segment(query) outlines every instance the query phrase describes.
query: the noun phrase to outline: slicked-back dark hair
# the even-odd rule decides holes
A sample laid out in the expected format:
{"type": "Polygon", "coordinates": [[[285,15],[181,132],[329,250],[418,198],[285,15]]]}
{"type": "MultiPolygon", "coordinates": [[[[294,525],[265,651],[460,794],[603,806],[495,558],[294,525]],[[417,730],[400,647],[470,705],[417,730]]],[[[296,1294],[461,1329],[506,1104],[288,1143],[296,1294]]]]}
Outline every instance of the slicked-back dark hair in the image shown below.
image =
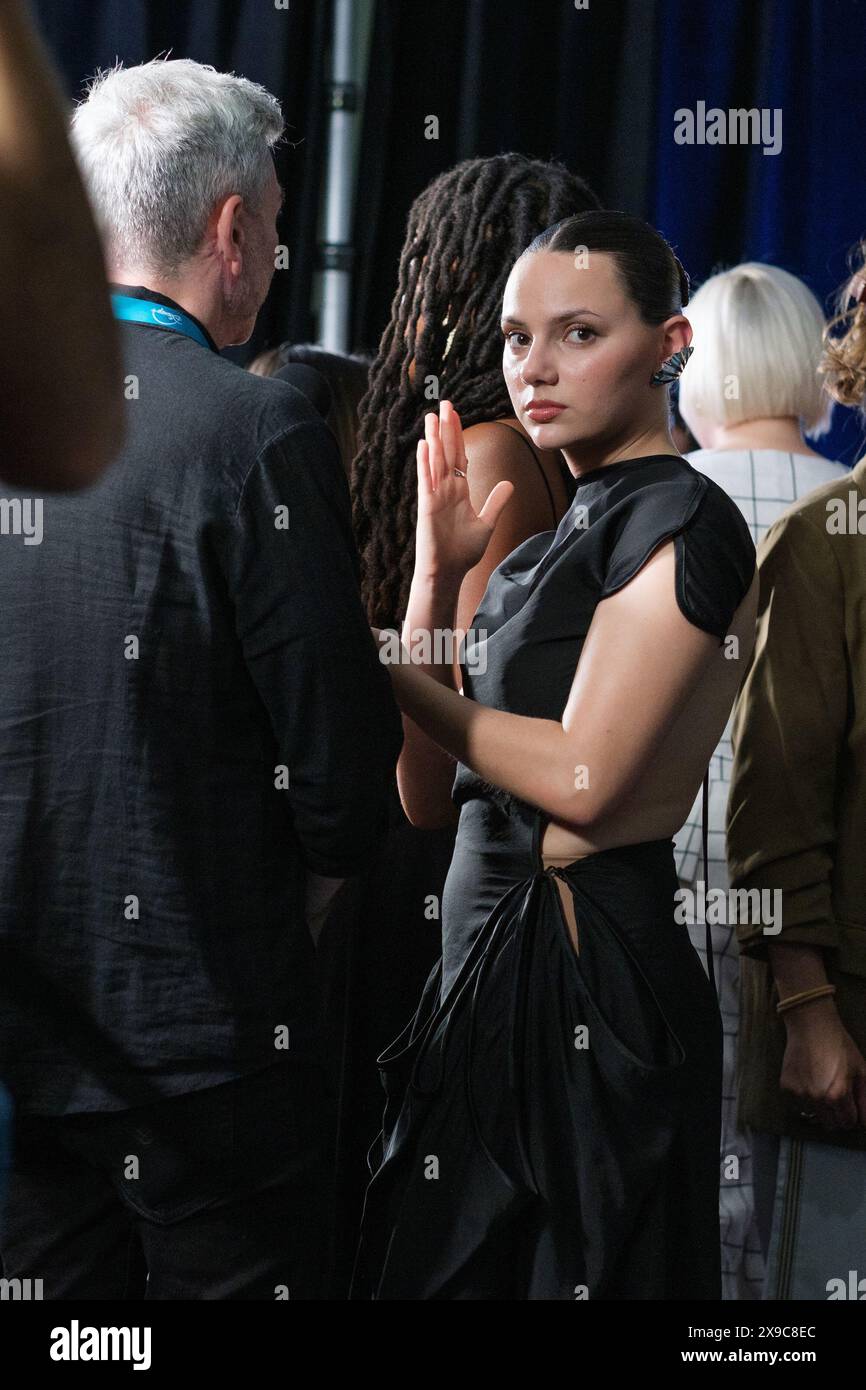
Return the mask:
{"type": "Polygon", "coordinates": [[[623,211],[591,210],[567,217],[540,233],[526,248],[525,255],[543,251],[561,251],[573,254],[580,248],[591,254],[595,252],[612,254],[625,290],[646,324],[659,324],[680,311],[689,301],[689,278],[670,245],[658,231],[642,220],[623,211]]]}
{"type": "Polygon", "coordinates": [[[423,416],[445,397],[453,402],[465,427],[513,413],[502,371],[502,339],[499,324],[505,284],[515,261],[540,230],[574,213],[601,206],[589,186],[559,162],[535,160],[516,152],[466,160],[435,178],[410,207],[391,314],[370,373],[370,386],[360,405],[359,450],[351,471],[353,522],[361,560],[363,596],[370,622],[377,626],[396,627],[404,617],[413,568],[417,495],[415,445],[423,435],[423,416]],[[415,358],[414,382],[409,380],[408,367],[415,358]],[[423,314],[422,331],[415,331],[423,314]]]}

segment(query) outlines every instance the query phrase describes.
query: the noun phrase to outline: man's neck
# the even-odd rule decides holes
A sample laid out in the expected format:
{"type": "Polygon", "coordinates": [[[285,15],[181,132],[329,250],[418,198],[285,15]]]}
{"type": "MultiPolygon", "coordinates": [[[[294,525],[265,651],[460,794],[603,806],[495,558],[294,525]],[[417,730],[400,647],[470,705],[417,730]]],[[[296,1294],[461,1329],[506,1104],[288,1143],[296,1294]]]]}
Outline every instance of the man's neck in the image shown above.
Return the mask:
{"type": "Polygon", "coordinates": [[[207,287],[193,280],[182,277],[170,278],[160,276],[149,270],[132,267],[112,267],[109,277],[112,283],[133,286],[140,286],[170,299],[204,326],[218,348],[222,349],[230,340],[225,337],[221,314],[212,294],[207,287]]]}

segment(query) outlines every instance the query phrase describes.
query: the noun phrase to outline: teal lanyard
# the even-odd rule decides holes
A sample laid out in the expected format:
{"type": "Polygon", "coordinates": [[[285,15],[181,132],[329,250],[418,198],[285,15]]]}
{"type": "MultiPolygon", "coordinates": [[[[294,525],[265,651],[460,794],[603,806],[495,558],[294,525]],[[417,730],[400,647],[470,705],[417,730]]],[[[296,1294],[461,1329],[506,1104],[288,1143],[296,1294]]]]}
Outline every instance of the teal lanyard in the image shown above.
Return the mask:
{"type": "Polygon", "coordinates": [[[153,301],[140,299],[113,292],[111,298],[112,311],[116,319],[164,329],[184,334],[210,350],[214,350],[202,331],[192,318],[183,311],[153,301]]]}

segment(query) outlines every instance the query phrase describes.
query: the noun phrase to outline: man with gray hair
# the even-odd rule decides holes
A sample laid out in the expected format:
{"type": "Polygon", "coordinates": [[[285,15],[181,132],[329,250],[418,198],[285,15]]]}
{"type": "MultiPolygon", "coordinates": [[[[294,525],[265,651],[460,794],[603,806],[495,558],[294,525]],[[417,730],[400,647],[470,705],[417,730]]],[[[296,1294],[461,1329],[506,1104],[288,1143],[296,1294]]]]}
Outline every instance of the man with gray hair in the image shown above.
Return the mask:
{"type": "Polygon", "coordinates": [[[5,1278],[40,1278],[45,1298],[315,1298],[322,1294],[332,1140],[310,921],[336,883],[363,870],[384,826],[386,794],[402,740],[401,722],[360,603],[347,485],[334,438],[302,395],[284,383],[248,374],[219,356],[219,349],[248,339],[273,273],[280,191],[270,153],[283,128],[277,100],[249,81],[182,59],[100,75],[73,119],[73,142],[104,233],[116,317],[122,321],[127,438],[116,466],[86,493],[45,498],[39,544],[0,547],[4,696],[0,733],[0,1072],[16,1105],[13,1166],[0,1250],[5,1278]]]}

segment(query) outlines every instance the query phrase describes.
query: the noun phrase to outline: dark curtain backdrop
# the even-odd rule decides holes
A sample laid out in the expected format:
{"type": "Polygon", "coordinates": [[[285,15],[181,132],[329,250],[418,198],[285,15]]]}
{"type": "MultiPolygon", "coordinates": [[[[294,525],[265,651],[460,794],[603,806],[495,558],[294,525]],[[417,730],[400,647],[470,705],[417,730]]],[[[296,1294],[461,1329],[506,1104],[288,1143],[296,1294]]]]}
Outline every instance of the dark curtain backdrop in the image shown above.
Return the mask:
{"type": "Polygon", "coordinates": [[[326,113],[322,88],[330,31],[330,5],[322,0],[290,0],[289,10],[277,9],[272,0],[31,0],[31,6],[73,102],[83,97],[86,80],[98,70],[112,67],[118,59],[127,67],[160,56],[194,59],[257,81],[280,99],[287,130],[276,156],[277,172],[288,197],[279,227],[281,241],[289,248],[289,269],[275,272],[271,290],[250,344],[226,353],[242,363],[264,346],[290,336],[296,342],[313,340],[315,326],[310,304],[316,257],[316,227],[326,148],[326,113]]]}
{"type": "MultiPolygon", "coordinates": [[[[431,177],[460,158],[512,149],[562,160],[591,181],[606,204],[646,216],[674,242],[694,281],[741,259],[767,259],[803,277],[825,304],[845,272],[846,250],[866,229],[863,133],[866,128],[866,0],[590,0],[587,10],[576,9],[573,0],[377,0],[365,97],[354,234],[356,252],[351,347],[374,352],[389,314],[408,206],[431,177]],[[783,147],[775,157],[755,147],[674,144],[674,111],[702,100],[708,107],[779,107],[783,113],[783,147]],[[424,120],[439,117],[439,139],[424,139],[424,120]]],[[[312,339],[311,288],[316,262],[317,213],[325,166],[326,118],[323,86],[331,27],[329,0],[291,0],[288,11],[263,0],[33,0],[34,8],[72,99],[80,96],[86,76],[118,59],[129,65],[167,51],[238,72],[266,85],[281,98],[291,142],[279,152],[279,172],[288,193],[282,237],[290,249],[291,269],[277,273],[252,344],[234,355],[243,360],[271,341],[312,339]]],[[[851,413],[837,411],[837,425],[821,448],[853,462],[863,434],[851,413]]]]}
{"type": "MultiPolygon", "coordinates": [[[[368,81],[356,220],[355,337],[358,345],[374,346],[389,313],[407,206],[433,175],[458,159],[516,149],[541,158],[558,157],[590,181],[605,204],[645,216],[673,242],[696,284],[716,269],[747,259],[768,260],[804,278],[824,305],[845,275],[847,250],[866,230],[864,137],[866,126],[866,7],[863,0],[604,0],[590,0],[588,10],[576,10],[571,0],[379,0],[368,81]],[[676,145],[673,113],[700,100],[709,108],[782,108],[783,145],[775,157],[750,146],[676,145]],[[440,116],[440,140],[424,140],[424,115],[440,116]]],[[[862,444],[862,428],[852,413],[837,409],[833,433],[820,442],[822,450],[853,463],[862,444]]]]}
{"type": "MultiPolygon", "coordinates": [[[[846,251],[866,230],[864,175],[866,4],[861,0],[593,0],[581,11],[569,0],[376,0],[365,100],[356,201],[352,348],[374,352],[388,317],[409,204],[431,178],[458,159],[510,150],[562,160],[592,183],[606,204],[646,216],[673,241],[695,282],[744,258],[769,260],[803,277],[824,303],[844,276],[846,251]],[[751,147],[674,144],[674,112],[700,101],[711,107],[782,107],[783,146],[775,157],[751,147]],[[425,117],[438,116],[439,139],[424,139],[425,117]]],[[[250,352],[280,339],[309,340],[313,332],[310,299],[316,252],[317,211],[325,167],[326,116],[322,86],[330,37],[329,0],[292,0],[287,12],[264,0],[37,0],[35,8],[72,98],[97,66],[135,63],[169,50],[261,81],[280,97],[295,146],[281,151],[279,171],[289,196],[282,239],[290,246],[291,269],[277,273],[250,352]]],[[[342,1093],[340,1143],[344,1171],[339,1198],[335,1290],[347,1280],[364,1182],[363,1154],[377,1127],[382,1101],[373,1060],[408,1018],[436,950],[434,922],[412,929],[420,875],[428,874],[427,892],[437,892],[448,863],[448,844],[424,849],[409,830],[392,867],[382,864],[352,886],[343,907],[350,940],[325,939],[325,967],[342,1093]],[[397,901],[405,885],[406,912],[398,922],[381,922],[377,903],[397,901]]],[[[851,463],[860,449],[863,431],[853,413],[837,411],[837,426],[821,448],[851,463]]]]}

